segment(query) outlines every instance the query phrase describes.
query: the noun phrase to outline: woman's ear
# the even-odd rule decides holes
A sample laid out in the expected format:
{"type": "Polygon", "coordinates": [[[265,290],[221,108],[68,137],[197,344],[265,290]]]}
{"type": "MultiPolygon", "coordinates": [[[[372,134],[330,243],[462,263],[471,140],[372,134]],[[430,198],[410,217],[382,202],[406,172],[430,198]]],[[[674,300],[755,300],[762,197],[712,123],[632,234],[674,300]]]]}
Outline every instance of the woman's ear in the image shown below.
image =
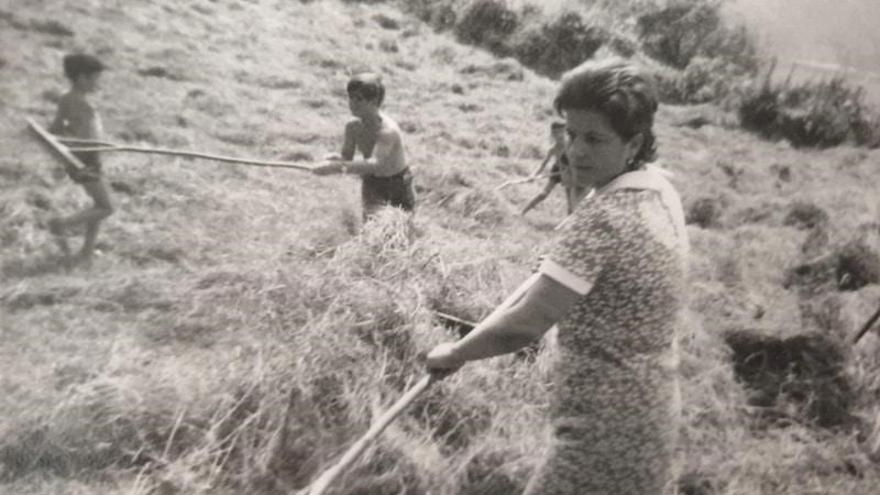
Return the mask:
{"type": "Polygon", "coordinates": [[[631,164],[638,154],[641,149],[645,139],[644,134],[640,132],[631,138],[626,144],[626,161],[627,165],[631,164]]]}

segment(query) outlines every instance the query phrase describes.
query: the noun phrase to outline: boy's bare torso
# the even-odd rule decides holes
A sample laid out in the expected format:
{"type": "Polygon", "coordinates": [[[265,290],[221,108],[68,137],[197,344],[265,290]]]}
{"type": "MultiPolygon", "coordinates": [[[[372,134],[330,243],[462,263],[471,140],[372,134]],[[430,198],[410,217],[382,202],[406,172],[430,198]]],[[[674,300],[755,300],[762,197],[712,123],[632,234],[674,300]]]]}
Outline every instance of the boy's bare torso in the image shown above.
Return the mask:
{"type": "Polygon", "coordinates": [[[82,139],[100,139],[103,133],[102,124],[98,113],[88,100],[80,93],[72,91],[65,94],[59,103],[57,115],[52,125],[51,132],[64,136],[82,139]]]}
{"type": "Polygon", "coordinates": [[[348,149],[344,150],[343,157],[349,160],[353,158],[355,150],[360,151],[364,158],[368,159],[376,155],[377,169],[373,175],[380,176],[388,176],[396,174],[406,169],[406,163],[400,136],[400,130],[396,123],[387,116],[383,116],[381,124],[378,128],[370,128],[364,121],[357,119],[350,121],[346,127],[346,132],[350,137],[348,149]]]}

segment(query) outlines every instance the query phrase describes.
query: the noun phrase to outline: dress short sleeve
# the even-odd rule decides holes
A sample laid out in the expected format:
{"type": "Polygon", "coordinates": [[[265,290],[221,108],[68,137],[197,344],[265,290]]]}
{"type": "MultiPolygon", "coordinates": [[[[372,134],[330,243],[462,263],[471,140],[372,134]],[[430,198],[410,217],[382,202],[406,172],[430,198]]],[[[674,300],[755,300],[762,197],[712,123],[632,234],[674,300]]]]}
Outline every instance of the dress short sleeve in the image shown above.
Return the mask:
{"type": "Polygon", "coordinates": [[[609,213],[601,204],[601,199],[576,211],[570,222],[564,227],[558,239],[551,247],[541,264],[539,271],[576,292],[583,295],[589,292],[609,258],[609,251],[615,244],[615,230],[612,225],[609,213]]]}

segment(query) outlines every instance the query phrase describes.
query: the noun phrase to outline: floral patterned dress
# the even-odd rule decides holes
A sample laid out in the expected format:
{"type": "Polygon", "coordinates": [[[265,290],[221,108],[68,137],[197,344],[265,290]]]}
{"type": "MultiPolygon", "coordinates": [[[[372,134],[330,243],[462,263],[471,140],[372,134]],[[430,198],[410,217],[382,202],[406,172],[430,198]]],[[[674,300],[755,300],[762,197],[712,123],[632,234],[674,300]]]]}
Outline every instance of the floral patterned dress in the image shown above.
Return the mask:
{"type": "Polygon", "coordinates": [[[558,322],[559,359],[554,370],[555,395],[551,405],[552,440],[549,450],[526,488],[527,495],[660,495],[670,481],[679,403],[676,373],[675,331],[684,302],[685,261],[689,250],[679,196],[658,170],[649,169],[624,174],[593,196],[580,203],[541,265],[540,271],[583,295],[573,308],[558,322]]]}

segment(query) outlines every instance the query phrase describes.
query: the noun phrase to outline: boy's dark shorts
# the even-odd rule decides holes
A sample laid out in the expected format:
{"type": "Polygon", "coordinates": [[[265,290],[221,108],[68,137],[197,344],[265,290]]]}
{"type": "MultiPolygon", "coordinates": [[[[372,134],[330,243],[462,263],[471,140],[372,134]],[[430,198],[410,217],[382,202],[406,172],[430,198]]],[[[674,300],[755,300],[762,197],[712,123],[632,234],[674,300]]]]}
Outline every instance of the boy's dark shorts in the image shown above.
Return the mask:
{"type": "Polygon", "coordinates": [[[73,155],[80,160],[85,167],[76,171],[76,173],[69,173],[70,178],[75,182],[79,184],[96,181],[101,179],[101,163],[99,153],[95,152],[73,152],[73,155]]]}
{"type": "Polygon", "coordinates": [[[413,178],[409,167],[397,174],[386,177],[379,177],[368,175],[362,176],[362,201],[365,210],[371,210],[386,205],[397,207],[409,212],[413,211],[415,207],[415,195],[413,185],[413,178]]]}
{"type": "Polygon", "coordinates": [[[550,170],[550,175],[548,179],[548,185],[551,184],[556,185],[562,182],[561,172],[561,168],[557,160],[552,166],[550,170]]]}

